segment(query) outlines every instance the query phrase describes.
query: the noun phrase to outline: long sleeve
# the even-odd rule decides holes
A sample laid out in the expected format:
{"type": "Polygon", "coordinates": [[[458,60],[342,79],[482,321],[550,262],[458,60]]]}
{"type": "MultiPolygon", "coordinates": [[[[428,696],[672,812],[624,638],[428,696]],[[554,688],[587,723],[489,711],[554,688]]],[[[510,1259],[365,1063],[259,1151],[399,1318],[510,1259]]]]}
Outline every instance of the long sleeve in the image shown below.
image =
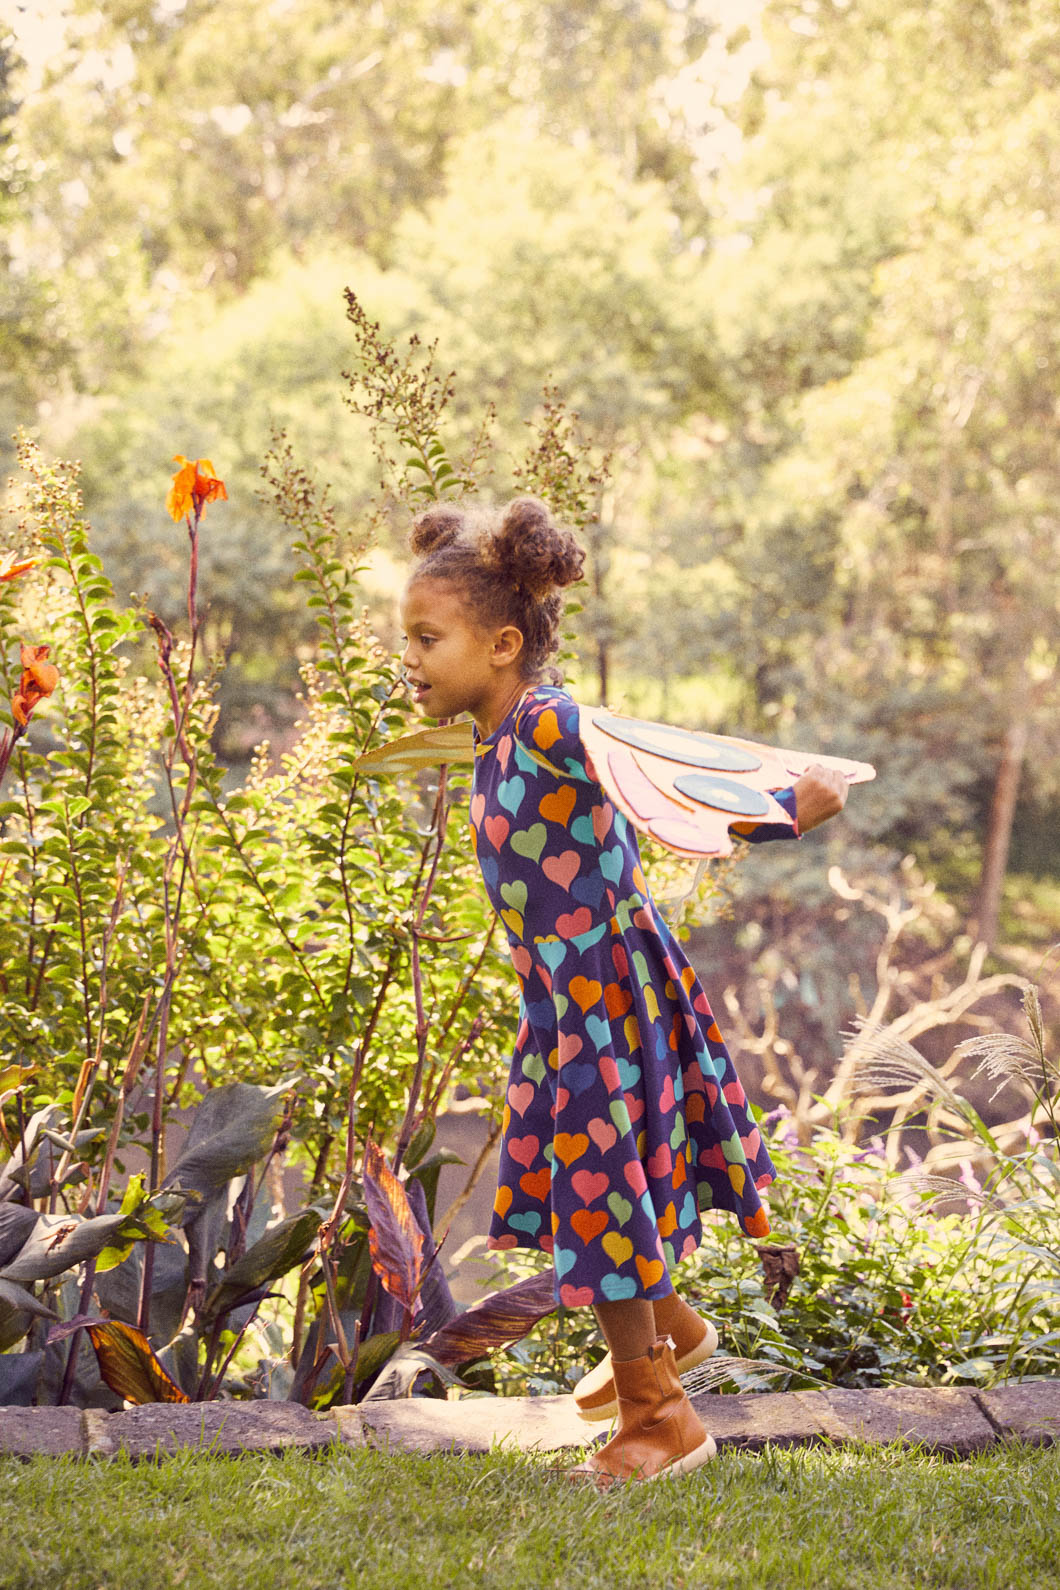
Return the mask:
{"type": "Polygon", "coordinates": [[[802,837],[798,828],[796,812],[796,799],[794,789],[789,788],[774,792],[774,798],[795,820],[794,827],[779,823],[734,823],[730,825],[732,833],[747,842],[756,844],[772,840],[798,839],[802,837]]]}

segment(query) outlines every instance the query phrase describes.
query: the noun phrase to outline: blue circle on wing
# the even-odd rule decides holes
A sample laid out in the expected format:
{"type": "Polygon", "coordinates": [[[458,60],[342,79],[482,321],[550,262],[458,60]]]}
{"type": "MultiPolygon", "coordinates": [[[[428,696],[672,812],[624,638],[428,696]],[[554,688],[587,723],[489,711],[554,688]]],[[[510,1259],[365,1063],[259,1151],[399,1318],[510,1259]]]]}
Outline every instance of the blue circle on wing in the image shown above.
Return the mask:
{"type": "Polygon", "coordinates": [[[595,717],[596,726],[611,737],[636,748],[689,766],[726,772],[751,772],[763,766],[761,760],[749,752],[714,737],[647,721],[601,714],[595,717]]]}
{"type": "Polygon", "coordinates": [[[674,788],[697,803],[740,816],[750,818],[767,816],[771,810],[770,803],[762,793],[732,780],[715,777],[700,773],[681,774],[673,780],[674,788]]]}

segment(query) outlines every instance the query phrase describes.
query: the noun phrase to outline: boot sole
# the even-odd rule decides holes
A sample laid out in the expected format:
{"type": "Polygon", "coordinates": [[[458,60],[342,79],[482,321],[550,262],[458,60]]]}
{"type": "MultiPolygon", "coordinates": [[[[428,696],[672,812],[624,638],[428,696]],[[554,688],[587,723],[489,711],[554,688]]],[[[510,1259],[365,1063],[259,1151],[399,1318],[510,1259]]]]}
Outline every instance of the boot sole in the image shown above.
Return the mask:
{"type": "MultiPolygon", "coordinates": [[[[710,1357],[716,1350],[719,1344],[718,1334],[714,1326],[708,1322],[708,1330],[700,1343],[681,1358],[675,1361],[678,1375],[686,1374],[710,1357]]],[[[616,1395],[608,1404],[586,1409],[579,1407],[575,1398],[575,1405],[578,1415],[584,1422],[593,1423],[614,1420],[618,1415],[618,1403],[616,1395]]]]}
{"type": "Polygon", "coordinates": [[[639,1473],[626,1477],[622,1477],[584,1467],[572,1470],[554,1469],[552,1474],[574,1484],[590,1484],[600,1491],[609,1491],[624,1484],[647,1483],[674,1477],[692,1472],[716,1456],[717,1448],[714,1440],[708,1433],[702,1443],[690,1453],[668,1465],[654,1474],[646,1475],[639,1473]]]}

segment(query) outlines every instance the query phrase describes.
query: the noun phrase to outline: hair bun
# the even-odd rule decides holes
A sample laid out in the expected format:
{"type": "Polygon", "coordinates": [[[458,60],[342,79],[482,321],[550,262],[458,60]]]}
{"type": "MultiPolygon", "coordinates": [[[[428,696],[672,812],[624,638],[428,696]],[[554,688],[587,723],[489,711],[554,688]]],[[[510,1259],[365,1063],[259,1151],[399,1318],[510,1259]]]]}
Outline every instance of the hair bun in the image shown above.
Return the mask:
{"type": "Polygon", "coordinates": [[[572,584],[582,577],[584,554],[571,532],[555,523],[547,506],[537,498],[525,497],[510,502],[492,538],[492,561],[500,573],[536,597],[542,597],[554,589],[572,584]]]}
{"type": "Polygon", "coordinates": [[[453,504],[432,505],[414,520],[409,536],[409,545],[415,556],[424,557],[459,540],[464,528],[465,522],[463,513],[453,504]]]}

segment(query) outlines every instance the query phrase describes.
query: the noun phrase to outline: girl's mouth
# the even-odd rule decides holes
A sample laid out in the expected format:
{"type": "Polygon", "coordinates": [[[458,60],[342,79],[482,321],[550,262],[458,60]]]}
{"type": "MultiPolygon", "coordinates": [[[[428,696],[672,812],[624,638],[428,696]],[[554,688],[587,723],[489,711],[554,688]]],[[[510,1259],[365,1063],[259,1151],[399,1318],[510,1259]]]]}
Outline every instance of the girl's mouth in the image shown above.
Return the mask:
{"type": "Polygon", "coordinates": [[[412,692],[414,702],[419,705],[423,702],[430,690],[430,685],[414,679],[409,679],[408,683],[412,692]]]}

